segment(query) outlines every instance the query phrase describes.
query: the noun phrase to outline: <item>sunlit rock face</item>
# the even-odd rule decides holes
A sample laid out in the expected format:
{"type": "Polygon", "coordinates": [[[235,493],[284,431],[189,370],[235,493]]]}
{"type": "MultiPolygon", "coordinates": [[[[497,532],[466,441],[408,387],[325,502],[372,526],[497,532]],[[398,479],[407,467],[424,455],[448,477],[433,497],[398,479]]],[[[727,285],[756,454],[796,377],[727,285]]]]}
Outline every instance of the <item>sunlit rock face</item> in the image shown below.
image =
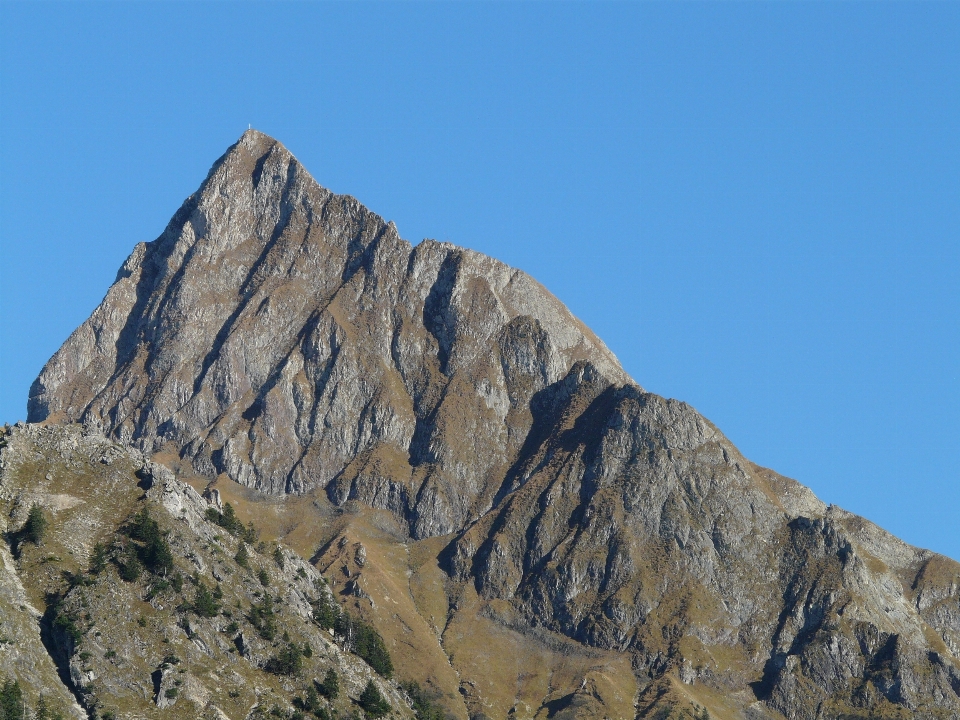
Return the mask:
{"type": "Polygon", "coordinates": [[[405,514],[417,536],[452,533],[487,509],[531,428],[530,397],[562,378],[577,360],[588,360],[613,383],[629,382],[610,351],[531,277],[480,254],[429,240],[414,248],[392,226],[350,197],[335,195],[319,186],[282,144],[251,130],[216,163],[199,191],[185,202],[158,240],[137,246],[101,305],[49,362],[30,391],[29,419],[81,420],[148,451],[173,446],[205,474],[226,473],[238,482],[268,493],[294,493],[322,486],[340,501],[352,497],[405,514]]]}
{"type": "MultiPolygon", "coordinates": [[[[477,253],[428,239],[414,248],[389,224],[351,198],[322,189],[282,144],[251,130],[220,159],[156,241],[136,246],[102,303],[48,363],[30,391],[30,421],[81,422],[147,452],[174,451],[203,476],[223,475],[272,496],[323,490],[330,501],[389,511],[411,540],[451,535],[438,561],[452,583],[475,589],[489,617],[513,628],[556,633],[593,648],[630,654],[640,715],[673,696],[658,683],[672,677],[709,706],[698,685],[720,691],[743,717],[868,717],[874,711],[960,716],[960,566],[944,557],[908,546],[863,519],[824,504],[802,485],[750,463],[714,426],[687,404],[646,393],[629,378],[600,340],[530,276],[477,253]]],[[[564,707],[574,707],[593,685],[585,678],[564,707]]]]}

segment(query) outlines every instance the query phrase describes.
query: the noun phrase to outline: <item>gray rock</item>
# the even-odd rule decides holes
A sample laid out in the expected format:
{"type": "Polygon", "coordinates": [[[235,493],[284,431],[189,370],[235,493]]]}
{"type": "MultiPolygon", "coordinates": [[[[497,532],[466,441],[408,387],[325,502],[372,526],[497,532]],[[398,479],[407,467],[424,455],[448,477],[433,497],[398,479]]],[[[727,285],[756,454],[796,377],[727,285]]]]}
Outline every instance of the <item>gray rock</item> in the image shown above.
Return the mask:
{"type": "MultiPolygon", "coordinates": [[[[136,246],[101,304],[46,365],[30,391],[29,421],[81,422],[148,453],[171,450],[210,478],[222,474],[266,494],[296,494],[323,488],[331,501],[389,511],[414,539],[452,535],[440,561],[454,583],[474,586],[482,601],[527,629],[541,628],[599,648],[629,654],[642,694],[664,676],[748,693],[741,710],[750,717],[776,711],[789,718],[819,718],[828,706],[849,714],[893,705],[922,716],[960,714],[960,565],[907,545],[863,519],[824,504],[799,483],[752,464],[708,421],[687,404],[647,393],[629,378],[602,343],[531,277],[480,254],[428,239],[414,248],[390,224],[349,198],[322,189],[280,143],[251,130],[214,165],[199,191],[186,200],[157,241],[136,246]]],[[[206,504],[147,462],[141,472],[153,497],[202,536],[206,504]]],[[[357,580],[349,591],[375,602],[357,580]]]]}

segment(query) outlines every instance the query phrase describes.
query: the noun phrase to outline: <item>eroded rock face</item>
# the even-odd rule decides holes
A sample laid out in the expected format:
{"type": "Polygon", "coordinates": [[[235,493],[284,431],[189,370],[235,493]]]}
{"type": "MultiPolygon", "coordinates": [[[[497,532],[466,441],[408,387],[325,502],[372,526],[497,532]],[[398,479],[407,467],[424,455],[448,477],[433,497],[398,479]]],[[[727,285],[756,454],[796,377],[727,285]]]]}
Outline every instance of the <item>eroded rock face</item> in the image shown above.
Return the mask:
{"type": "Polygon", "coordinates": [[[294,493],[321,486],[339,501],[352,498],[405,515],[417,537],[450,533],[489,508],[504,473],[528,433],[530,396],[564,376],[576,360],[587,359],[612,382],[629,382],[613,355],[554,298],[528,276],[480,254],[428,240],[413,249],[392,226],[351,198],[322,189],[282,144],[251,130],[216,163],[200,190],[186,201],[157,241],[136,246],[101,305],[48,363],[30,391],[29,420],[83,421],[148,451],[175,447],[203,474],[225,473],[239,482],[267,493],[294,493]]]}
{"type": "Polygon", "coordinates": [[[490,616],[564,635],[587,645],[629,654],[641,689],[637,708],[655,708],[659,678],[740,693],[734,703],[749,717],[819,718],[896,708],[935,717],[960,715],[960,566],[946,558],[907,546],[864,520],[822,503],[800,484],[749,463],[714,426],[686,404],[646,393],[629,378],[603,344],[532,278],[477,253],[429,240],[412,248],[393,227],[352,199],[323,190],[279,143],[251,130],[216,163],[199,191],[185,202],[158,240],[137,246],[101,305],[47,364],[31,390],[29,419],[86,423],[149,452],[173,449],[205,476],[221,474],[268,494],[300,493],[323,487],[331,501],[389,510],[415,539],[455,534],[439,561],[454,582],[475,587],[490,616]]]}

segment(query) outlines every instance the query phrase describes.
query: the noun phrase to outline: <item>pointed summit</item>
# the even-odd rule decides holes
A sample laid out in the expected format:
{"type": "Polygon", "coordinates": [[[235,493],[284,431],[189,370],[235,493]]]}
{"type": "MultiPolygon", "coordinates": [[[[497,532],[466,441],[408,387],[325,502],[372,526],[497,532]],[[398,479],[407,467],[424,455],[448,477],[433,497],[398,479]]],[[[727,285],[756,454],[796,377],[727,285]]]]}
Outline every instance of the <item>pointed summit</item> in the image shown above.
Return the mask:
{"type": "Polygon", "coordinates": [[[426,242],[413,249],[390,224],[348,196],[338,196],[319,186],[279,141],[249,129],[214,165],[200,189],[186,201],[157,240],[136,247],[101,305],[46,365],[30,391],[30,420],[83,421],[149,451],[171,448],[204,474],[226,473],[236,481],[269,493],[300,492],[324,486],[339,502],[354,493],[386,493],[393,510],[410,521],[417,535],[451,533],[493,500],[531,425],[530,398],[584,361],[609,384],[631,382],[602,343],[533,279],[492,259],[448,244],[426,242]],[[387,458],[407,469],[378,490],[357,490],[346,470],[358,455],[387,458]]]}

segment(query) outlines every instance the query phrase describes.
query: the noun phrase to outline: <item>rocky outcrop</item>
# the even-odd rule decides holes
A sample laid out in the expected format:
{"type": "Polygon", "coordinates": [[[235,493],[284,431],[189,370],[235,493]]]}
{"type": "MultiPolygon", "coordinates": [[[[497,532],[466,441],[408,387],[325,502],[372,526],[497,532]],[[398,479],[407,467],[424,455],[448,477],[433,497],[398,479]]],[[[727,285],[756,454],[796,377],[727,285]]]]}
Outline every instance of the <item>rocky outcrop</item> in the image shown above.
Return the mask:
{"type": "Polygon", "coordinates": [[[392,717],[411,718],[410,700],[395,681],[381,675],[350,650],[345,638],[335,636],[314,622],[314,607],[334,601],[324,579],[314,566],[282,546],[253,545],[243,564],[234,559],[242,542],[211,520],[207,511],[213,507],[171,471],[130,449],[78,426],[50,427],[27,425],[0,432],[0,521],[18,527],[29,508],[38,504],[49,522],[42,542],[21,544],[15,561],[0,547],[0,608],[5,631],[17,634],[0,645],[0,675],[23,684],[28,706],[35,709],[42,693],[50,711],[62,711],[71,717],[210,718],[246,718],[289,717],[330,669],[339,677],[340,695],[316,700],[316,709],[338,718],[353,712],[368,682],[373,683],[390,706],[392,717]],[[130,528],[141,512],[151,517],[170,554],[167,567],[151,571],[142,552],[142,566],[135,576],[124,573],[135,548],[130,528]],[[8,612],[11,587],[16,587],[20,609],[8,612]],[[208,592],[205,608],[197,599],[208,592]]]}
{"type": "MultiPolygon", "coordinates": [[[[226,475],[242,485],[272,496],[321,492],[335,505],[388,514],[401,528],[395,543],[450,536],[435,545],[450,609],[437,639],[448,656],[470,629],[493,623],[560,648],[572,640],[584,648],[629,657],[639,713],[652,713],[669,698],[695,698],[724,717],[865,717],[886,712],[948,717],[960,714],[960,565],[905,544],[860,518],[820,502],[802,485],[748,462],[715,426],[686,404],[647,393],[627,376],[603,344],[532,278],[477,253],[428,240],[413,248],[389,224],[356,202],[322,189],[280,143],[251,130],[216,163],[198,192],[186,201],[157,241],[137,246],[101,305],[50,360],[30,391],[31,421],[84,423],[147,452],[174,452],[203,477],[226,475]]],[[[607,713],[599,696],[622,697],[626,685],[592,668],[540,694],[543,713],[607,713]]],[[[345,560],[328,547],[317,559],[350,565],[344,593],[376,614],[399,592],[360,556],[345,560]]],[[[461,693],[474,715],[489,707],[462,660],[454,659],[461,693]]],[[[431,605],[429,627],[436,626],[435,597],[412,582],[410,610],[431,605]]],[[[534,694],[517,690],[514,713],[534,694]]]]}

